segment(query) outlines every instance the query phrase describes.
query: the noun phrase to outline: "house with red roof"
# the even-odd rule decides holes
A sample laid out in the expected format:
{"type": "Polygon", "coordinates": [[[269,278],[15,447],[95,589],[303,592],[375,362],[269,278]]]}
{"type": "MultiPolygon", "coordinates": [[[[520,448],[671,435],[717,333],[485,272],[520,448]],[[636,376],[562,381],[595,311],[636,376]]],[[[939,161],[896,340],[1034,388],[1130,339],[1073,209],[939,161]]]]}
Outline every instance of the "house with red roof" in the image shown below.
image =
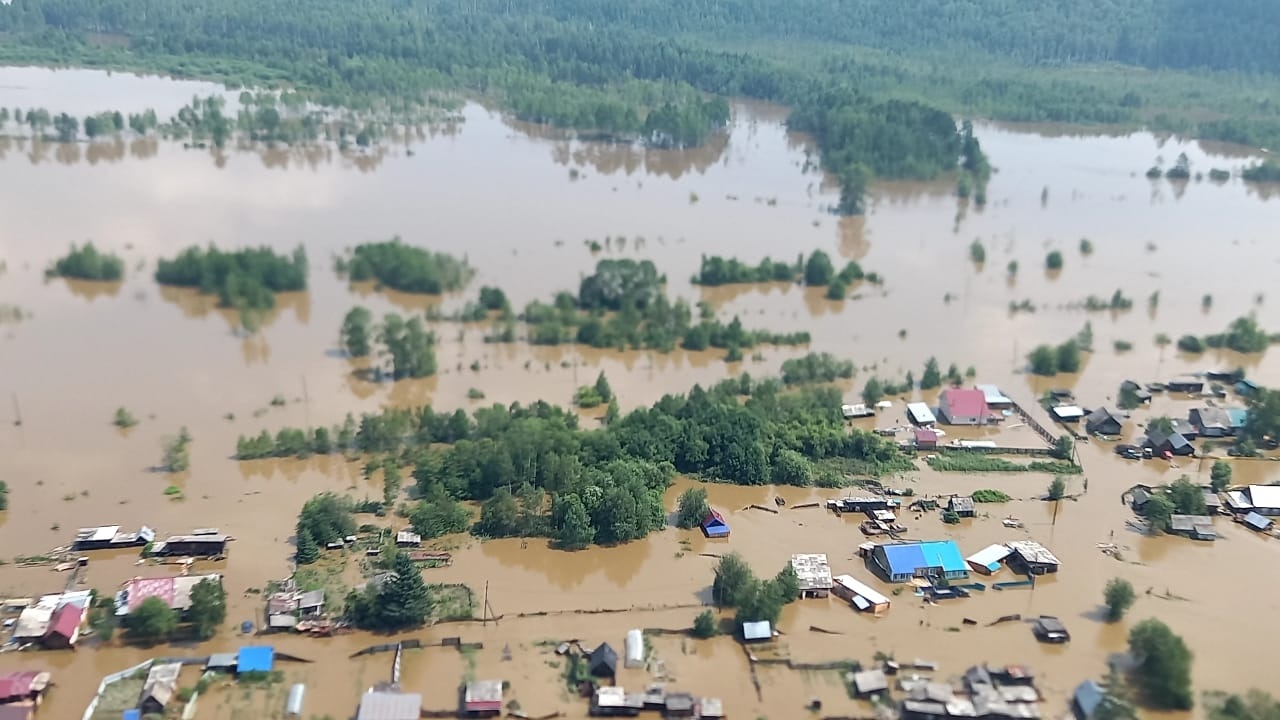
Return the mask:
{"type": "Polygon", "coordinates": [[[980,425],[986,423],[990,415],[990,411],[983,391],[971,388],[948,388],[942,392],[939,399],[938,418],[943,424],[958,425],[980,425]]]}
{"type": "Polygon", "coordinates": [[[712,508],[701,524],[701,528],[707,538],[727,538],[730,534],[730,529],[722,515],[712,508]]]}
{"type": "Polygon", "coordinates": [[[19,671],[0,675],[0,703],[18,703],[26,701],[36,701],[45,690],[51,679],[50,673],[37,671],[19,671]]]}
{"type": "Polygon", "coordinates": [[[47,629],[41,640],[41,645],[48,649],[69,649],[74,647],[78,639],[85,612],[84,608],[69,603],[61,606],[54,611],[47,629]]]}

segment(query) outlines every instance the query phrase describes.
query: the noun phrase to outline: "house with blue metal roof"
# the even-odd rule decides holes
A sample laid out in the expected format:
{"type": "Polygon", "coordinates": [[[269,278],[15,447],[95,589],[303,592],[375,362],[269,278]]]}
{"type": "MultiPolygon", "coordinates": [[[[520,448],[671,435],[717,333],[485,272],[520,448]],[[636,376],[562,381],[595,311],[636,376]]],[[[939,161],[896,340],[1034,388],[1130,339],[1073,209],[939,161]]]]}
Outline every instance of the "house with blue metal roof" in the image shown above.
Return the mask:
{"type": "Polygon", "coordinates": [[[919,542],[876,545],[867,556],[868,567],[890,582],[906,582],[914,578],[961,580],[969,577],[969,569],[957,545],[952,541],[919,542]]]}
{"type": "Polygon", "coordinates": [[[721,513],[712,508],[701,524],[701,528],[705,536],[709,538],[727,538],[730,534],[730,529],[721,513]]]}
{"type": "Polygon", "coordinates": [[[245,646],[238,649],[236,673],[255,672],[269,672],[273,669],[274,659],[274,648],[270,646],[245,646]]]}

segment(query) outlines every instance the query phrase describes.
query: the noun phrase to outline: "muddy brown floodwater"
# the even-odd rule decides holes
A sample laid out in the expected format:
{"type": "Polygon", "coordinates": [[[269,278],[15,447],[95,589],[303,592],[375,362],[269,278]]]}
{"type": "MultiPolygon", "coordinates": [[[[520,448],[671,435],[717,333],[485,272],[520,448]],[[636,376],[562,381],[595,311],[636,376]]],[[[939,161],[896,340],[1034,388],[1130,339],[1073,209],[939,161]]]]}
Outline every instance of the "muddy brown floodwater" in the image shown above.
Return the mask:
{"type": "MultiPolygon", "coordinates": [[[[0,143],[0,305],[21,307],[22,321],[0,312],[0,475],[10,486],[10,511],[0,514],[0,555],[32,554],[66,542],[79,525],[148,523],[166,533],[216,525],[238,538],[224,567],[232,603],[228,629],[198,649],[83,648],[75,653],[4,654],[0,668],[49,667],[58,674],[45,711],[53,718],[79,717],[99,678],[153,654],[229,650],[235,624],[258,615],[259,599],[243,592],[288,574],[294,516],[304,499],[324,489],[378,496],[356,464],[333,458],[238,463],[230,459],[237,434],[323,423],[390,405],[472,406],[467,389],[480,388],[489,402],[569,401],[575,388],[605,370],[625,409],[745,370],[760,376],[806,350],[763,348],[760,361],[729,365],[716,353],[618,352],[483,344],[481,327],[440,326],[440,376],[379,386],[359,380],[334,346],[341,316],[358,302],[380,313],[460,308],[482,283],[502,286],[517,306],[575,286],[600,257],[650,258],[668,275],[671,295],[710,302],[725,319],[737,313],[747,326],[812,332],[812,349],[851,358],[864,370],[842,386],[852,397],[871,371],[890,378],[922,367],[927,356],[968,368],[1028,406],[1048,387],[1073,387],[1086,405],[1109,403],[1121,379],[1155,380],[1208,367],[1244,366],[1262,383],[1280,382],[1280,366],[1268,358],[1212,352],[1198,359],[1154,346],[1154,334],[1207,333],[1250,311],[1266,329],[1280,328],[1280,299],[1268,293],[1280,252],[1270,241],[1280,218],[1278,201],[1242,183],[1147,181],[1145,168],[1187,152],[1195,172],[1241,168],[1257,157],[1248,151],[1138,133],[1099,135],[1068,128],[977,125],[995,168],[984,210],[958,203],[951,182],[879,184],[865,219],[831,216],[837,190],[816,171],[811,143],[784,130],[784,109],[738,102],[731,131],[694,151],[672,152],[580,142],[468,104],[461,125],[361,156],[328,149],[198,151],[163,142],[130,139],[64,148],[32,141],[11,125],[0,143]],[[157,258],[207,241],[227,245],[306,246],[311,262],[310,291],[283,295],[258,336],[239,337],[235,317],[190,291],[159,288],[150,277],[157,258]],[[331,257],[352,244],[394,236],[466,257],[479,271],[468,293],[430,299],[349,287],[332,272],[331,257]],[[884,288],[861,285],[844,304],[787,284],[700,290],[688,283],[702,254],[789,259],[817,248],[886,276],[884,288]],[[71,243],[88,240],[127,259],[129,276],[117,285],[44,280],[43,269],[71,243]],[[1037,343],[1062,341],[1091,321],[1096,342],[1079,375],[1044,379],[1022,374],[1023,356],[1037,343]],[[164,439],[186,426],[194,437],[191,472],[174,477],[152,472],[164,439]],[[1090,314],[1069,305],[1120,289],[1136,303],[1130,312],[1090,314]],[[143,421],[125,432],[109,425],[119,405],[143,421]],[[1046,275],[1042,262],[1051,248],[1064,252],[1065,269],[1046,275]],[[986,246],[985,266],[968,260],[975,238],[986,246]],[[1026,298],[1038,312],[1009,314],[1008,303],[1026,298]],[[584,241],[615,238],[596,256],[584,241]],[[185,500],[166,499],[169,484],[182,488],[185,500]],[[1111,350],[1118,338],[1134,343],[1130,353],[1111,350]],[[1095,246],[1087,258],[1077,250],[1083,236],[1095,246]]],[[[1208,465],[1126,464],[1095,442],[1082,450],[1089,491],[1055,511],[1036,499],[1049,479],[1039,475],[990,477],[917,471],[891,481],[927,494],[997,487],[1019,499],[952,528],[931,517],[907,519],[913,538],[954,537],[968,554],[994,541],[1025,535],[1044,542],[1064,560],[1061,575],[1025,588],[929,608],[904,592],[880,621],[858,616],[836,601],[800,601],[784,611],[782,649],[797,661],[870,660],[876,651],[940,661],[945,675],[978,661],[1028,663],[1038,670],[1055,715],[1070,688],[1123,648],[1128,625],[1099,622],[1101,588],[1112,575],[1129,577],[1142,595],[1130,618],[1160,616],[1196,650],[1196,686],[1234,690],[1268,685],[1266,646],[1220,639],[1276,637],[1280,627],[1271,579],[1256,570],[1275,565],[1278,545],[1221,520],[1217,544],[1138,536],[1127,529],[1119,492],[1136,481],[1165,482],[1181,471],[1207,478],[1208,465]],[[1067,648],[1039,647],[1025,625],[980,626],[1013,612],[1060,615],[1074,635],[1067,648]],[[1124,549],[1121,562],[1096,550],[1112,539],[1124,549]],[[1025,530],[1003,528],[1005,514],[1023,518],[1025,530]],[[811,624],[844,634],[811,634],[811,624]]],[[[473,658],[436,648],[409,654],[403,685],[427,694],[428,708],[447,708],[463,674],[506,677],[525,710],[584,716],[585,704],[562,693],[557,659],[537,642],[574,636],[620,644],[627,628],[685,628],[708,597],[712,561],[699,553],[742,552],[760,572],[774,573],[793,551],[827,552],[836,571],[870,578],[854,555],[857,522],[811,509],[774,514],[741,509],[781,493],[791,503],[836,496],[836,491],[712,486],[711,500],[728,513],[733,538],[715,543],[674,528],[622,547],[561,554],[542,542],[456,540],[455,562],[427,579],[488,588],[500,624],[435,627],[417,637],[457,635],[486,644],[473,658]],[[649,607],[624,615],[556,612],[649,607]]],[[[727,637],[700,643],[659,635],[653,646],[681,687],[725,698],[730,716],[789,718],[813,695],[835,714],[857,711],[834,674],[763,668],[757,697],[741,650],[727,637]]],[[[153,107],[165,112],[217,86],[85,71],[1,69],[0,104],[76,112],[153,107]]],[[[309,686],[308,713],[347,717],[360,691],[390,673],[390,658],[344,659],[376,639],[355,635],[330,640],[274,639],[283,649],[321,662],[285,669],[309,686]]],[[[201,705],[200,718],[279,717],[284,700],[217,689],[201,705]]],[[[0,596],[58,591],[64,575],[0,566],[0,596]]],[[[109,592],[134,574],[157,572],[121,555],[92,559],[87,584],[109,592]]],[[[1280,480],[1273,463],[1239,461],[1238,481],[1280,480]]],[[[1149,414],[1185,413],[1190,401],[1160,397],[1149,414]]],[[[627,669],[620,681],[638,686],[643,673],[627,669]]]]}

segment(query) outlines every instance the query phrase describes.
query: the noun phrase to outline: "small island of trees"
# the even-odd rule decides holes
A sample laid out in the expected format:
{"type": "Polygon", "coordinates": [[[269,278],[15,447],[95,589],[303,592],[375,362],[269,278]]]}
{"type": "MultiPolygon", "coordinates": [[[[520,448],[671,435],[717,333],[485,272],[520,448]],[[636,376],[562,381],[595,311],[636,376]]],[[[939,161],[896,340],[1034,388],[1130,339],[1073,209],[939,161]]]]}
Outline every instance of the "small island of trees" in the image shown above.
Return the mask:
{"type": "Polygon", "coordinates": [[[55,261],[46,274],[50,276],[93,281],[120,281],[124,274],[124,264],[122,259],[113,254],[98,251],[91,241],[79,247],[73,244],[67,255],[55,261]]]}
{"type": "Polygon", "coordinates": [[[398,291],[436,295],[462,289],[475,273],[465,262],[447,254],[431,252],[425,248],[404,244],[398,236],[387,241],[361,244],[355,247],[350,258],[340,258],[337,264],[338,270],[346,273],[352,282],[375,280],[381,285],[398,291]]]}
{"type": "Polygon", "coordinates": [[[272,309],[276,303],[274,293],[305,290],[307,286],[307,260],[304,248],[299,246],[288,256],[277,254],[268,247],[248,248],[225,252],[211,245],[205,251],[194,245],[172,259],[162,259],[158,262],[155,278],[160,284],[196,288],[203,293],[217,294],[222,307],[259,311],[272,309]]]}

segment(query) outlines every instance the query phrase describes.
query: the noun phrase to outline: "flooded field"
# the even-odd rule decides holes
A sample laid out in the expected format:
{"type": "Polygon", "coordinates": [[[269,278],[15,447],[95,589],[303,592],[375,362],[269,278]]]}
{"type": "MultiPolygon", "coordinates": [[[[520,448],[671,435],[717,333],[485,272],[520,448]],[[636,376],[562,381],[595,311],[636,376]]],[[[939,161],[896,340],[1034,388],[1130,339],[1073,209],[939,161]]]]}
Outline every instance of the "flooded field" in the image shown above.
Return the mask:
{"type": "MultiPolygon", "coordinates": [[[[783,109],[738,103],[730,133],[682,153],[587,143],[517,123],[471,103],[460,126],[360,156],[329,149],[201,151],[156,141],[106,141],[67,149],[18,137],[0,138],[0,305],[22,309],[0,317],[0,476],[10,487],[10,511],[0,513],[0,553],[7,559],[65,544],[77,526],[149,524],[166,533],[213,525],[238,538],[225,564],[231,625],[259,616],[261,597],[243,592],[288,574],[295,514],[305,499],[325,489],[378,498],[382,489],[341,458],[236,463],[231,457],[238,434],[340,421],[345,414],[395,406],[474,407],[467,390],[482,389],[488,402],[570,401],[575,388],[605,370],[624,410],[740,372],[771,375],[785,358],[813,350],[835,353],[867,368],[843,386],[853,398],[867,376],[918,375],[927,357],[968,367],[1027,407],[1048,387],[1072,387],[1085,405],[1110,403],[1121,379],[1164,380],[1183,372],[1241,365],[1263,384],[1280,382],[1278,363],[1213,351],[1196,358],[1154,345],[1154,335],[1219,332],[1235,317],[1254,311],[1263,329],[1280,330],[1280,300],[1268,291],[1280,253],[1268,240],[1280,221],[1280,200],[1241,182],[1147,180],[1145,170],[1187,153],[1194,172],[1245,167],[1254,157],[1245,151],[1136,134],[1100,136],[1059,128],[977,125],[996,171],[983,210],[958,202],[952,182],[877,185],[866,218],[832,217],[837,190],[811,168],[817,160],[805,138],[786,133],[783,109]],[[722,352],[619,352],[482,343],[485,327],[441,323],[438,377],[380,385],[362,381],[336,348],[340,318],[355,303],[381,313],[460,308],[484,284],[502,286],[516,307],[576,285],[601,257],[651,258],[667,276],[669,295],[710,302],[724,319],[740,314],[746,327],[812,332],[810,348],[761,348],[762,359],[726,365],[722,352]],[[281,296],[259,334],[245,339],[214,299],[154,284],[155,259],[206,242],[308,249],[310,290],[281,296]],[[467,292],[434,300],[350,286],[332,271],[332,257],[353,244],[392,237],[466,257],[478,273],[467,292]],[[885,276],[884,288],[863,285],[843,304],[786,284],[703,288],[689,284],[703,254],[786,260],[817,248],[885,276]],[[69,246],[89,239],[127,259],[127,277],[116,285],[44,280],[44,269],[69,246]],[[1030,348],[1074,336],[1088,320],[1096,338],[1080,375],[1037,378],[1021,372],[1030,348]],[[175,477],[155,472],[163,440],[183,427],[193,436],[191,471],[175,477]],[[1091,294],[1108,299],[1118,287],[1135,302],[1132,311],[1089,313],[1075,306],[1091,294]],[[126,432],[109,424],[120,405],[142,421],[126,432]],[[1063,271],[1046,273],[1044,255],[1055,248],[1066,257],[1063,271]],[[975,267],[968,248],[976,238],[986,246],[986,263],[975,267]],[[1038,310],[1011,314],[1008,304],[1026,299],[1038,310]],[[163,494],[170,483],[183,489],[182,501],[163,494]],[[1132,351],[1115,353],[1113,340],[1132,341],[1132,351]],[[598,255],[585,242],[611,238],[598,255]]],[[[785,609],[781,644],[799,663],[872,658],[875,651],[939,661],[947,675],[982,661],[1033,665],[1055,714],[1076,682],[1102,672],[1107,655],[1124,650],[1128,623],[1100,623],[1101,588],[1114,574],[1129,577],[1141,596],[1130,618],[1160,616],[1195,649],[1197,688],[1236,690],[1267,685],[1265,647],[1219,640],[1280,633],[1273,594],[1242,589],[1280,553],[1277,545],[1220,519],[1217,544],[1141,536],[1127,529],[1120,492],[1136,482],[1167,482],[1183,471],[1207,479],[1210,463],[1126,463],[1096,442],[1081,449],[1089,491],[1055,509],[1037,500],[1049,478],[1035,474],[994,477],[916,472],[892,482],[926,494],[997,487],[1020,499],[958,526],[908,517],[912,538],[956,538],[967,555],[992,542],[1029,535],[1063,559],[1063,573],[1036,585],[929,608],[905,591],[880,621],[854,614],[839,600],[802,601],[785,609]],[[1005,613],[1059,615],[1074,635],[1066,649],[1039,647],[1025,625],[982,626],[1005,613]],[[1026,521],[1025,530],[1006,530],[998,518],[1012,514],[1026,521]],[[1098,551],[1104,541],[1123,546],[1121,562],[1098,551]]],[[[485,643],[471,658],[439,647],[410,653],[402,682],[442,710],[462,675],[506,677],[525,711],[585,716],[585,702],[569,698],[544,640],[578,637],[620,644],[629,627],[684,629],[708,598],[713,554],[736,549],[761,573],[777,572],[792,552],[827,552],[835,571],[870,577],[855,554],[858,522],[816,510],[744,511],[781,493],[792,505],[839,492],[713,486],[711,503],[726,511],[734,533],[727,543],[672,529],[622,547],[566,553],[549,550],[544,540],[456,541],[453,566],[427,572],[427,581],[487,586],[499,624],[443,625],[414,635],[485,643]],[[529,614],[655,608],[624,614],[529,614]]],[[[730,717],[794,717],[809,697],[821,697],[826,715],[866,712],[848,698],[837,674],[766,668],[756,697],[741,648],[727,637],[701,643],[659,635],[654,648],[682,688],[725,698],[730,717]]],[[[163,115],[217,86],[81,71],[0,70],[0,104],[73,112],[154,107],[163,115]]],[[[390,675],[389,655],[346,661],[350,653],[383,640],[360,634],[325,640],[272,639],[280,649],[321,662],[284,668],[309,686],[308,713],[347,717],[362,689],[390,675]]],[[[157,654],[157,650],[85,648],[75,653],[4,654],[0,668],[49,667],[59,685],[48,697],[49,717],[79,717],[100,677],[157,654]]],[[[234,689],[217,689],[201,704],[200,719],[276,717],[284,702],[254,707],[234,689]]],[[[67,578],[49,570],[0,566],[0,597],[58,591],[67,578]]],[[[92,559],[87,584],[107,592],[145,569],[132,554],[92,559]]],[[[1240,460],[1235,482],[1280,481],[1280,465],[1240,460]]],[[[229,629],[199,649],[165,648],[163,655],[228,650],[240,642],[229,629]]],[[[1185,414],[1191,402],[1159,395],[1149,414],[1185,414]]],[[[620,683],[641,685],[644,673],[627,670],[620,683]]],[[[877,424],[897,423],[900,406],[877,424]]]]}

